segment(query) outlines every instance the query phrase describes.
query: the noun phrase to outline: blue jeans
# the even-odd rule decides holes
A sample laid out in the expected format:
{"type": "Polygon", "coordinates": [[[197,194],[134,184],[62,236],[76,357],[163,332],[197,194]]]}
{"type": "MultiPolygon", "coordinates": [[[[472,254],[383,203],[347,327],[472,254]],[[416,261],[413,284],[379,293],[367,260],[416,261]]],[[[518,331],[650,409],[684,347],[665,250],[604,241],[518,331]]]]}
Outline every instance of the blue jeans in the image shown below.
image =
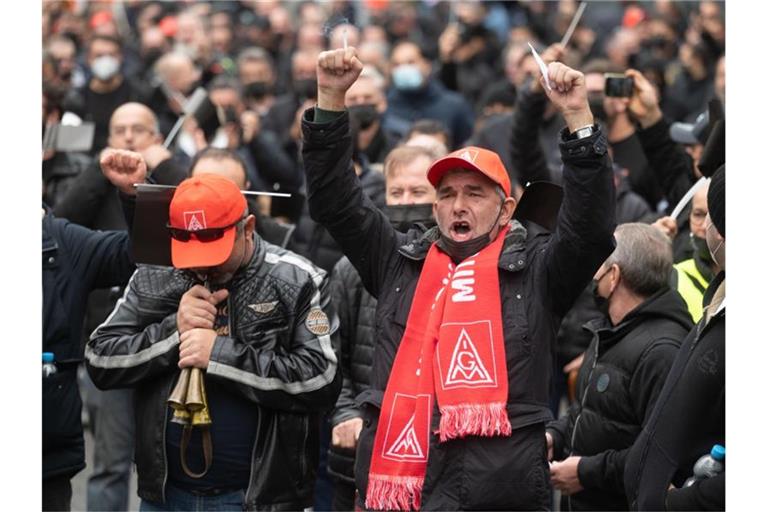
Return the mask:
{"type": "Polygon", "coordinates": [[[241,490],[210,497],[197,496],[167,484],[166,489],[166,500],[165,504],[152,502],[141,500],[140,507],[141,512],[198,511],[240,511],[244,510],[244,506],[245,490],[241,490]]]}
{"type": "Polygon", "coordinates": [[[86,400],[91,404],[91,421],[94,434],[94,459],[93,472],[87,483],[87,511],[123,511],[129,508],[129,493],[134,445],[134,420],[133,391],[129,389],[121,389],[105,391],[94,389],[94,394],[86,400]]]}

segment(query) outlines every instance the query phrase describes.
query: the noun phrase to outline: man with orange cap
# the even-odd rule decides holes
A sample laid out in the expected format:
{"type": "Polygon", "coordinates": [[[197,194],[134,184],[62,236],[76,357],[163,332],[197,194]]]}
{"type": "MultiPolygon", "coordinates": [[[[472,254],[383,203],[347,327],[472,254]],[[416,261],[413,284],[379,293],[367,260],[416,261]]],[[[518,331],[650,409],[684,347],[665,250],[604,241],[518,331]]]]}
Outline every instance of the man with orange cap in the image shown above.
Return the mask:
{"type": "Polygon", "coordinates": [[[322,52],[318,58],[318,106],[305,112],[302,127],[310,213],[333,234],[370,293],[378,299],[371,387],[357,396],[365,424],[358,438],[355,473],[359,507],[378,510],[548,509],[550,492],[544,424],[551,418],[548,402],[554,344],[559,321],[614,247],[615,195],[606,141],[589,110],[583,74],[556,62],[548,65],[548,95],[568,123],[561,135],[564,197],[555,229],[551,233],[539,225],[512,219],[516,205],[508,173],[497,154],[477,147],[465,147],[433,163],[427,174],[438,195],[432,209],[437,226],[431,229],[413,228],[406,233],[397,232],[383,213],[364,197],[350,165],[351,145],[344,95],[363,69],[352,48],[322,52]]]}
{"type": "MultiPolygon", "coordinates": [[[[333,349],[338,321],[330,302],[325,272],[301,257],[266,242],[255,233],[255,217],[249,213],[244,195],[231,180],[215,174],[203,174],[184,180],[175,190],[169,209],[172,268],[140,265],[111,315],[93,333],[86,349],[87,369],[99,388],[135,387],[136,462],[142,510],[259,509],[265,508],[302,509],[312,506],[321,412],[334,405],[342,380],[333,349]],[[166,403],[182,368],[199,368],[205,372],[205,388],[211,423],[206,434],[180,426],[166,403]]],[[[115,149],[102,155],[101,166],[107,176],[123,193],[133,193],[133,184],[143,182],[147,169],[139,154],[115,149]]]]}

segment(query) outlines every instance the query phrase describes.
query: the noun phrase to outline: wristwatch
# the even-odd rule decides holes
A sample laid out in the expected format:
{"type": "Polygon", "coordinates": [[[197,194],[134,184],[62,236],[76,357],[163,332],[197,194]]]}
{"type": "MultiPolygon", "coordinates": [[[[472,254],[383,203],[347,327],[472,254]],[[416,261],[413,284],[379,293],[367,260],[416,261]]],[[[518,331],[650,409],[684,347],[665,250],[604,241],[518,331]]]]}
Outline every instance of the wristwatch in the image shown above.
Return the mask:
{"type": "Polygon", "coordinates": [[[592,135],[596,131],[595,125],[590,125],[578,129],[574,132],[570,133],[568,137],[567,136],[568,140],[578,140],[586,138],[592,135]]]}

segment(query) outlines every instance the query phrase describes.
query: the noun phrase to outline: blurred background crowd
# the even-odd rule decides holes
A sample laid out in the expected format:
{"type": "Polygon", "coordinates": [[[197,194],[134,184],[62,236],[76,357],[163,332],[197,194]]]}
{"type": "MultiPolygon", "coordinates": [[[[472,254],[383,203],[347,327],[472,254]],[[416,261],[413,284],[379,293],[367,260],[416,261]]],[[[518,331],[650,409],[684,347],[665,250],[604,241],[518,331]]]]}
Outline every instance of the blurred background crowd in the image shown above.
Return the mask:
{"type": "MultiPolygon", "coordinates": [[[[309,1],[252,0],[230,1],[43,1],[42,198],[56,215],[93,229],[122,229],[126,227],[116,189],[101,175],[97,155],[107,147],[140,151],[157,183],[176,184],[184,178],[206,148],[231,149],[242,159],[246,171],[232,176],[242,189],[290,193],[290,197],[261,198],[252,205],[261,237],[298,253],[330,272],[343,254],[330,236],[309,217],[301,152],[301,113],[315,102],[317,91],[315,68],[319,52],[353,45],[366,68],[345,98],[352,122],[355,167],[366,192],[377,205],[384,206],[383,164],[392,150],[402,144],[427,146],[435,157],[471,143],[498,152],[512,178],[514,194],[519,198],[529,181],[562,182],[558,133],[565,123],[541,94],[540,73],[528,43],[548,60],[559,60],[585,73],[591,109],[606,133],[614,161],[618,222],[655,223],[674,239],[674,263],[687,265],[679,271],[678,289],[689,304],[694,322],[700,317],[701,294],[717,272],[704,240],[707,189],[703,189],[676,219],[664,218],[702,174],[697,167],[710,132],[710,100],[725,104],[725,4],[721,2],[631,1],[590,1],[566,46],[559,45],[580,4],[572,0],[547,1],[341,0],[309,1]],[[605,73],[623,74],[636,69],[635,89],[625,97],[605,96],[605,73]],[[89,126],[87,141],[79,146],[53,141],[56,126],[89,126]],[[648,113],[657,106],[661,119],[648,113]]],[[[568,379],[573,380],[590,337],[580,327],[595,311],[587,290],[561,326],[551,407],[556,413],[569,398],[568,379]]],[[[84,339],[111,311],[121,288],[93,291],[83,331],[84,339]]],[[[94,420],[102,403],[85,378],[85,405],[94,420]]]]}

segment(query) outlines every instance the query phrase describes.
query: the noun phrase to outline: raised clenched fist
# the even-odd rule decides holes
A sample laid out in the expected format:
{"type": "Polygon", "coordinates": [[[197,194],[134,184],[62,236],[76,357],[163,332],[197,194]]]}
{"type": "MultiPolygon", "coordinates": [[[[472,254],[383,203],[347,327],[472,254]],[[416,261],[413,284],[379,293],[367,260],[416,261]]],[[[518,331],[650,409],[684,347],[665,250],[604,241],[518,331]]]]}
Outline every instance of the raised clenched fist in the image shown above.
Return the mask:
{"type": "Polygon", "coordinates": [[[318,98],[317,104],[319,108],[326,110],[340,111],[345,109],[344,100],[346,92],[357,79],[363,69],[363,65],[356,55],[356,50],[353,46],[346,49],[339,49],[326,51],[319,54],[317,62],[318,98]]]}
{"type": "Polygon", "coordinates": [[[147,166],[143,156],[139,153],[127,150],[106,148],[101,154],[100,159],[100,166],[105,177],[116,187],[125,194],[131,195],[135,195],[134,185],[139,184],[144,182],[147,174],[147,166]]]}

